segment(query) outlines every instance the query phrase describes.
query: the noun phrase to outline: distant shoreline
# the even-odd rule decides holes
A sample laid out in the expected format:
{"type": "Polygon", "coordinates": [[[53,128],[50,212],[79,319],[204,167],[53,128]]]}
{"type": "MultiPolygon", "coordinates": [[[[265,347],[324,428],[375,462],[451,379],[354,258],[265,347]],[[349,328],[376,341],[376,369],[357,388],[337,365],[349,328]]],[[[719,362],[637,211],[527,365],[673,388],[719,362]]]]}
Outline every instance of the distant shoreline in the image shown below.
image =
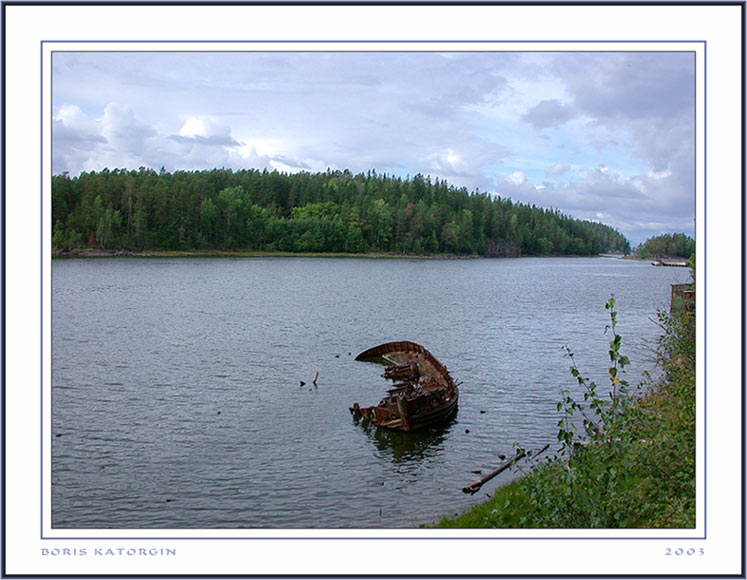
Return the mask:
{"type": "MultiPolygon", "coordinates": [[[[261,251],[240,250],[236,251],[218,250],[145,250],[141,251],[90,249],[60,250],[54,249],[51,254],[53,259],[97,258],[118,257],[147,258],[252,258],[294,258],[298,257],[309,258],[348,258],[371,259],[474,259],[492,256],[482,256],[475,254],[404,254],[382,253],[301,252],[261,251]]],[[[527,255],[518,257],[545,258],[550,257],[615,257],[629,259],[641,259],[634,256],[627,256],[612,254],[597,254],[595,255],[527,255]]],[[[513,259],[517,257],[495,256],[496,259],[505,258],[513,259]]]]}
{"type": "Polygon", "coordinates": [[[437,254],[404,254],[370,253],[311,252],[252,251],[248,250],[229,251],[225,250],[186,250],[182,251],[172,250],[147,250],[141,251],[119,250],[82,249],[69,251],[52,250],[52,258],[57,259],[123,257],[148,258],[199,258],[228,257],[232,258],[301,257],[384,259],[410,258],[423,259],[474,259],[481,256],[475,255],[437,254]]]}

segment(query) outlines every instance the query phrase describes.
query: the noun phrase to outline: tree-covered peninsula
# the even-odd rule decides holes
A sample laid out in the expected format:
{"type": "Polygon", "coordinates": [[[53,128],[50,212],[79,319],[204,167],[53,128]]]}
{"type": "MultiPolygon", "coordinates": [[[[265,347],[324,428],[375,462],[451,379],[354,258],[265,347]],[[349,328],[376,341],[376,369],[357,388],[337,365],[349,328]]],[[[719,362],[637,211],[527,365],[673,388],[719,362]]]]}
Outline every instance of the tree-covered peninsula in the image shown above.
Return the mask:
{"type": "Polygon", "coordinates": [[[695,254],[696,247],[695,240],[683,233],[670,233],[649,238],[642,244],[636,248],[635,252],[637,256],[643,259],[647,259],[655,257],[678,257],[688,259],[695,254]]]}
{"type": "Polygon", "coordinates": [[[630,247],[625,237],[608,225],[571,218],[555,210],[527,205],[482,192],[471,192],[419,174],[405,179],[376,173],[356,174],[346,171],[307,172],[288,174],[275,171],[218,169],[197,171],[160,172],[141,167],[138,171],[121,169],[85,172],[74,178],[65,173],[52,177],[52,200],[53,246],[57,249],[92,248],[134,250],[203,250],[361,253],[366,252],[405,254],[445,254],[495,256],[546,255],[591,255],[607,252],[629,253],[630,247]]]}

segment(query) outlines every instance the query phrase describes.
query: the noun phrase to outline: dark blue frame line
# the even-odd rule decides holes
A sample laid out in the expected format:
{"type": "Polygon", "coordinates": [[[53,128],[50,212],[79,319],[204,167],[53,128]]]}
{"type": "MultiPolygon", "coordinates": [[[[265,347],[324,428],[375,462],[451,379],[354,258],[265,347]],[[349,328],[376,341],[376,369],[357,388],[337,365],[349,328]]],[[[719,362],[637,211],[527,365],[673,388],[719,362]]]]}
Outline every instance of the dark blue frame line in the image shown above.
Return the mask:
{"type": "MultiPolygon", "coordinates": [[[[0,221],[2,232],[0,236],[0,286],[2,294],[0,301],[0,340],[2,345],[0,357],[0,368],[1,394],[0,399],[1,415],[4,420],[6,405],[6,375],[5,356],[6,332],[5,328],[6,314],[6,287],[5,283],[6,249],[6,206],[5,202],[6,182],[6,158],[4,154],[6,150],[6,133],[2,129],[0,137],[0,149],[3,153],[0,160],[0,171],[2,175],[2,192],[0,192],[0,221]]],[[[0,114],[0,124],[5,128],[6,112],[6,85],[5,80],[7,47],[6,36],[2,34],[0,66],[3,82],[0,90],[2,106],[0,114]]],[[[6,489],[5,469],[6,463],[7,426],[3,420],[2,433],[2,443],[1,447],[2,463],[0,467],[0,477],[2,489],[6,489]]],[[[0,551],[0,574],[4,574],[6,569],[6,519],[2,516],[0,523],[0,533],[3,539],[0,551]]],[[[4,515],[6,511],[6,494],[2,493],[0,500],[0,509],[4,515]]],[[[3,25],[5,21],[5,4],[0,7],[3,25]]]]}
{"type": "MultiPolygon", "coordinates": [[[[546,41],[454,40],[443,41],[433,40],[331,40],[292,41],[278,40],[256,41],[239,40],[195,41],[183,40],[179,41],[165,40],[123,40],[119,41],[105,40],[64,41],[42,40],[40,44],[41,95],[41,176],[40,180],[41,202],[41,293],[42,335],[40,347],[41,353],[41,426],[42,436],[41,451],[40,532],[40,540],[90,541],[129,540],[137,541],[146,540],[166,540],[170,541],[193,540],[329,540],[474,540],[497,541],[510,540],[521,541],[544,540],[625,540],[642,541],[658,540],[667,541],[674,540],[699,541],[707,539],[707,468],[706,446],[707,434],[706,414],[707,393],[705,377],[706,341],[704,340],[704,359],[701,363],[704,370],[703,393],[704,391],[703,416],[704,431],[703,436],[703,492],[703,514],[704,519],[702,536],[634,537],[591,537],[577,536],[555,537],[471,537],[385,536],[378,537],[364,536],[359,537],[341,536],[316,536],[312,537],[300,536],[270,537],[229,537],[219,536],[202,537],[198,536],[172,537],[161,536],[71,537],[62,536],[58,537],[44,535],[44,465],[43,442],[44,409],[43,324],[44,286],[44,241],[43,224],[44,192],[44,158],[43,141],[45,121],[46,118],[43,105],[44,87],[44,72],[43,67],[44,45],[48,43],[63,44],[67,43],[84,44],[89,43],[104,44],[108,43],[125,44],[141,44],[145,43],[164,44],[188,43],[193,44],[227,44],[231,43],[248,45],[267,44],[291,44],[295,43],[312,44],[393,44],[397,43],[414,44],[425,44],[429,43],[466,45],[479,43],[502,44],[575,44],[678,44],[682,43],[701,44],[703,48],[703,68],[704,90],[703,98],[704,114],[703,183],[704,205],[703,218],[704,222],[704,250],[707,237],[705,231],[707,224],[705,220],[707,204],[706,185],[706,160],[707,94],[707,42],[703,40],[655,40],[651,41],[617,40],[546,41]]],[[[745,79],[743,70],[742,77],[742,111],[744,119],[745,79]]],[[[705,303],[707,276],[707,263],[703,263],[704,280],[703,285],[705,303]]],[[[521,52],[561,52],[560,50],[546,49],[526,50],[521,52]]],[[[743,358],[742,367],[742,384],[744,388],[744,379],[747,367],[743,358]]],[[[742,171],[742,191],[745,191],[745,169],[743,164],[742,171]]],[[[745,410],[743,406],[742,432],[744,441],[745,426],[744,421],[745,410]]],[[[697,124],[695,128],[696,140],[696,149],[693,160],[697,162],[697,124]]],[[[745,130],[743,124],[742,133],[742,148],[744,152],[745,130]]],[[[188,50],[165,50],[162,52],[196,52],[188,50]]],[[[745,44],[743,20],[742,51],[744,55],[745,44]]],[[[742,231],[743,243],[745,239],[744,225],[745,215],[743,210],[743,227],[742,231]]],[[[706,312],[703,308],[702,323],[705,329],[706,312]]],[[[117,51],[118,52],[152,52],[147,50],[117,51]]],[[[745,519],[743,515],[742,526],[744,538],[745,519]]],[[[744,460],[742,464],[743,484],[745,467],[744,460]]],[[[742,270],[742,279],[744,283],[745,273],[743,265],[742,270]]],[[[594,52],[621,52],[618,50],[601,51],[594,52]]],[[[689,50],[672,51],[673,52],[693,52],[689,50]]],[[[497,52],[486,50],[474,51],[477,52],[497,52]]],[[[3,264],[3,290],[4,288],[4,262],[3,264]]],[[[694,162],[695,171],[697,177],[697,164],[694,162]]],[[[230,52],[218,50],[205,52],[230,52]]],[[[744,338],[745,328],[743,323],[742,332],[744,338]]],[[[373,52],[367,50],[349,52],[373,52]]],[[[746,301],[743,293],[743,309],[746,301]]],[[[4,373],[4,350],[3,352],[3,375],[4,373]]],[[[3,199],[3,221],[5,215],[3,199]]],[[[697,219],[697,202],[695,211],[697,219]]],[[[3,304],[3,321],[4,319],[4,302],[3,304]]],[[[3,259],[5,245],[3,243],[3,259]]],[[[697,108],[693,115],[697,115],[697,108]]],[[[50,76],[50,86],[52,81],[50,76]]]]}
{"type": "MultiPolygon", "coordinates": [[[[706,215],[707,211],[707,197],[705,193],[707,181],[707,142],[706,138],[707,112],[707,43],[703,43],[703,78],[704,84],[703,101],[703,124],[704,128],[703,143],[703,177],[704,197],[703,220],[703,255],[703,301],[704,307],[702,316],[704,333],[703,368],[704,385],[703,412],[703,488],[704,506],[703,521],[704,539],[707,538],[706,500],[707,496],[707,447],[706,443],[707,435],[707,391],[705,387],[706,383],[706,348],[705,333],[707,308],[705,307],[707,294],[706,288],[707,282],[707,253],[706,249],[707,239],[706,231],[707,225],[706,215]]],[[[696,317],[696,365],[698,364],[697,357],[697,314],[696,317]]],[[[742,53],[744,53],[744,32],[742,38],[742,53]]],[[[697,200],[696,199],[695,215],[697,220],[697,200]]],[[[695,124],[696,141],[697,145],[697,124],[695,124]]],[[[696,149],[694,161],[697,162],[697,151],[696,149]]],[[[697,365],[696,367],[696,387],[697,385],[697,365]]],[[[697,239],[697,221],[695,234],[697,239]]],[[[695,167],[697,171],[697,163],[693,163],[695,167]]],[[[697,287],[696,289],[696,301],[697,299],[697,287]]],[[[697,505],[696,507],[696,519],[697,517],[697,505]]],[[[742,424],[744,430],[744,420],[742,424]]],[[[744,477],[742,480],[744,485],[744,477]]]]}
{"type": "MultiPolygon", "coordinates": [[[[44,135],[45,117],[43,113],[44,93],[44,49],[42,41],[40,48],[40,104],[42,108],[42,113],[40,121],[40,246],[41,250],[40,271],[40,379],[41,386],[40,395],[40,425],[41,429],[40,438],[40,463],[41,485],[39,490],[40,498],[40,525],[41,537],[43,538],[44,481],[44,351],[44,253],[45,249],[44,240],[44,167],[45,163],[44,152],[44,135]]],[[[50,404],[50,420],[52,410],[50,404]]],[[[50,383],[50,393],[52,388],[50,383]]]]}
{"type": "MultiPolygon", "coordinates": [[[[742,9],[741,38],[741,53],[742,75],[741,98],[742,131],[741,136],[742,158],[741,188],[742,200],[742,261],[741,265],[742,311],[742,320],[741,343],[743,351],[741,374],[742,396],[742,428],[741,432],[742,452],[742,517],[741,536],[744,543],[745,535],[745,509],[744,505],[745,497],[745,443],[747,431],[745,425],[746,414],[745,403],[745,382],[747,366],[744,355],[745,335],[745,307],[747,303],[745,297],[745,249],[747,245],[747,238],[745,232],[745,226],[747,222],[747,212],[745,205],[746,170],[744,161],[746,136],[745,119],[745,81],[745,32],[747,24],[745,21],[743,4],[742,9]]],[[[746,553],[743,545],[741,557],[741,573],[745,574],[745,565],[746,553]]],[[[706,281],[704,278],[704,286],[706,281]]]]}
{"type": "MultiPolygon", "coordinates": [[[[602,43],[611,44],[645,44],[706,43],[701,40],[609,40],[567,40],[545,41],[514,41],[489,39],[483,40],[413,40],[409,39],[399,40],[362,40],[358,39],[344,40],[312,40],[296,41],[274,40],[198,40],[62,40],[49,39],[41,41],[42,45],[46,43],[63,44],[67,43],[76,44],[103,44],[107,43],[126,44],[224,44],[362,44],[426,44],[430,43],[449,44],[518,44],[526,43],[537,44],[598,44],[602,43]]],[[[521,52],[559,52],[551,49],[543,50],[525,50],[521,52]]],[[[181,49],[166,52],[196,52],[191,50],[181,49]]],[[[154,52],[151,50],[135,50],[132,52],[154,52]]],[[[619,50],[595,51],[596,52],[620,52],[619,50]]],[[[371,52],[368,50],[361,50],[358,52],[371,52]]],[[[690,52],[688,51],[672,51],[676,52],[690,52]]],[[[119,50],[115,52],[129,52],[119,50]]],[[[482,52],[496,52],[486,50],[482,52]]]]}

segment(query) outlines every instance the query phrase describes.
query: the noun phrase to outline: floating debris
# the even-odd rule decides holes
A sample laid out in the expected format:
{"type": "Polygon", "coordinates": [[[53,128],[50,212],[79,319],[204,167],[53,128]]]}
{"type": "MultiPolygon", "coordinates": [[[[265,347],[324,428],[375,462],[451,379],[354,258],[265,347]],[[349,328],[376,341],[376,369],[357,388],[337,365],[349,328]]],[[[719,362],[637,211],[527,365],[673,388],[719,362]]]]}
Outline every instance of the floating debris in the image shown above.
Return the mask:
{"type": "MultiPolygon", "coordinates": [[[[504,463],[496,469],[466,487],[462,488],[462,491],[467,494],[474,494],[481,488],[483,484],[489,481],[513,465],[520,460],[527,456],[527,452],[520,448],[511,459],[504,463]]],[[[550,446],[547,444],[539,451],[535,453],[530,452],[530,455],[536,456],[544,452],[550,446]]]]}

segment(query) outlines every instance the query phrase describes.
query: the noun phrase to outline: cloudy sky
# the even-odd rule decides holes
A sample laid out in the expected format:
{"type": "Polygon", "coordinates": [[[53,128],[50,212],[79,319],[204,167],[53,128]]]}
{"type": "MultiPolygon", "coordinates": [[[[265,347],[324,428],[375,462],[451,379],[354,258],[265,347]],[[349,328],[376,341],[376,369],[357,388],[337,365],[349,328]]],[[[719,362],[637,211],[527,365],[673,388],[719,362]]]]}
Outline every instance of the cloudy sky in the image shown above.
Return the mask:
{"type": "Polygon", "coordinates": [[[694,233],[694,58],[692,53],[387,52],[295,52],[233,53],[55,52],[53,58],[53,173],[84,171],[145,166],[157,169],[266,168],[287,172],[349,169],[355,173],[370,170],[405,177],[419,173],[448,180],[453,185],[559,210],[575,217],[600,221],[619,229],[635,246],[652,235],[668,232],[694,233]]]}

